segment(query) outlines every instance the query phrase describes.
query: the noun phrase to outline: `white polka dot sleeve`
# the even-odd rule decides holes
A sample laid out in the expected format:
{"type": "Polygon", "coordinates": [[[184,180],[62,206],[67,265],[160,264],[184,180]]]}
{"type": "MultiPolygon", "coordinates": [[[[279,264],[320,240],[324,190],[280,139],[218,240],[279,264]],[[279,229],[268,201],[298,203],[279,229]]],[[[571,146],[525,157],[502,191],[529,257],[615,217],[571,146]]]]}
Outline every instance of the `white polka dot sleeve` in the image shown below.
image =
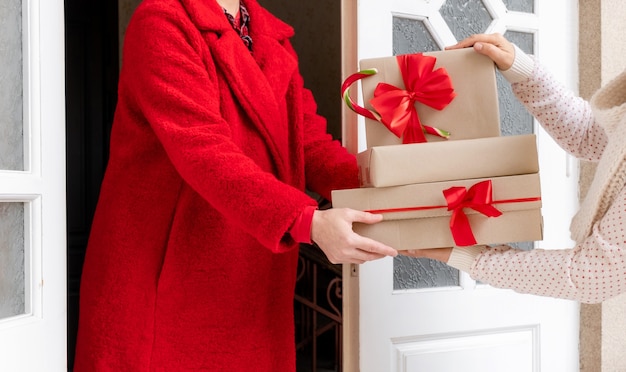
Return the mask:
{"type": "Polygon", "coordinates": [[[626,210],[626,193],[623,189],[619,197],[598,224],[594,225],[591,235],[584,241],[571,249],[561,249],[553,250],[537,249],[529,251],[523,251],[504,246],[484,249],[478,254],[469,271],[472,278],[496,287],[511,289],[523,293],[575,300],[586,303],[598,303],[622,293],[626,291],[626,252],[624,220],[622,216],[626,210]]]}
{"type": "Polygon", "coordinates": [[[533,73],[529,79],[512,84],[512,89],[517,98],[559,145],[566,151],[578,158],[590,161],[598,161],[607,142],[606,135],[599,125],[595,122],[589,102],[577,96],[570,90],[566,88],[559,82],[539,63],[535,63],[533,73]]]}
{"type": "MultiPolygon", "coordinates": [[[[584,241],[571,249],[539,249],[523,251],[504,246],[491,247],[454,248],[448,264],[461,270],[468,271],[472,278],[499,288],[513,289],[518,292],[574,300],[587,303],[597,303],[626,291],[626,232],[623,215],[626,210],[626,190],[622,190],[619,196],[601,220],[593,226],[592,234],[584,241]]],[[[535,63],[531,77],[512,84],[513,91],[524,105],[551,135],[565,150],[582,159],[597,161],[606,145],[607,139],[604,133],[595,122],[588,102],[577,97],[561,85],[540,65],[540,64],[535,63]]]]}

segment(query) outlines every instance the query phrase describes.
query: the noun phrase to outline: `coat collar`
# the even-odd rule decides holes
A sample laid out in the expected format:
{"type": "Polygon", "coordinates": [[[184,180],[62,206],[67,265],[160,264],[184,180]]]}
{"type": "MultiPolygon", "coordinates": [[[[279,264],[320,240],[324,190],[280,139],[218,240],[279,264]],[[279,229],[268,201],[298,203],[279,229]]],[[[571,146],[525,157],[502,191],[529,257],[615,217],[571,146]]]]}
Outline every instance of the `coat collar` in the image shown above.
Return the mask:
{"type": "Polygon", "coordinates": [[[252,55],[232,27],[225,16],[222,7],[214,0],[180,0],[192,21],[202,33],[209,47],[216,66],[222,71],[239,103],[262,135],[276,164],[278,175],[281,179],[288,179],[291,173],[290,162],[289,124],[285,111],[281,109],[298,69],[298,64],[295,56],[291,54],[287,39],[295,34],[293,28],[280,20],[259,5],[256,0],[245,0],[245,5],[251,17],[249,33],[253,41],[252,55]]]}
{"type": "MultiPolygon", "coordinates": [[[[230,25],[224,17],[216,17],[215,14],[223,14],[223,8],[214,0],[181,0],[181,2],[188,13],[191,19],[199,30],[204,31],[211,31],[220,34],[230,29],[230,25]]],[[[264,8],[260,6],[256,0],[245,0],[244,4],[253,17],[254,27],[254,34],[270,36],[278,40],[289,38],[293,36],[294,32],[293,28],[274,16],[264,8]]]]}

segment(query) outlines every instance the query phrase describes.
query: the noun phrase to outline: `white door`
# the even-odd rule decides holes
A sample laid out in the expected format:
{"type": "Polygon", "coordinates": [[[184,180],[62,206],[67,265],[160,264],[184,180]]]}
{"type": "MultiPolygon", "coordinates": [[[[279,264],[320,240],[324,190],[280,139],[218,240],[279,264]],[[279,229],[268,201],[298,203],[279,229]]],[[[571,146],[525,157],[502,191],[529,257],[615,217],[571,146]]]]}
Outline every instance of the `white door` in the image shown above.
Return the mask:
{"type": "MultiPolygon", "coordinates": [[[[362,372],[415,371],[436,372],[547,371],[578,371],[578,306],[575,302],[518,294],[508,290],[501,290],[473,281],[469,276],[428,260],[414,260],[401,256],[344,268],[345,334],[344,350],[345,370],[362,372]]],[[[536,55],[568,86],[576,87],[577,2],[573,0],[534,1],[514,0],[359,0],[354,8],[357,16],[357,60],[426,50],[438,50],[474,33],[499,31],[524,49],[536,55]]],[[[544,241],[521,244],[519,248],[561,248],[570,246],[568,223],[577,206],[577,169],[575,161],[565,154],[516,102],[501,98],[502,134],[537,133],[540,161],[545,237],[544,241]]],[[[363,121],[359,123],[358,147],[352,130],[343,131],[348,149],[364,150],[363,121]]],[[[510,94],[506,83],[500,80],[500,95],[510,94]]]]}
{"type": "Polygon", "coordinates": [[[0,371],[67,371],[66,354],[66,308],[65,253],[66,241],[65,184],[64,21],[64,3],[60,0],[3,0],[0,9],[0,150],[0,371]]]}

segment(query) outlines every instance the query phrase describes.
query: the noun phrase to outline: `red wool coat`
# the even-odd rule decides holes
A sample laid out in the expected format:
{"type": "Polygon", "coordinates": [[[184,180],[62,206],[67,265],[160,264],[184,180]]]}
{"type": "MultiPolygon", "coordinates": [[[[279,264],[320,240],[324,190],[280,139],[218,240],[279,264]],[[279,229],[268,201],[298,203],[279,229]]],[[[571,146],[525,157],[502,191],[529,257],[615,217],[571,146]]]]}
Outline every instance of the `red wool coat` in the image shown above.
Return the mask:
{"type": "Polygon", "coordinates": [[[110,158],[103,183],[86,255],[81,286],[79,326],[75,372],[124,371],[205,371],[286,372],[295,370],[293,299],[299,246],[285,233],[302,210],[316,202],[303,192],[307,188],[330,198],[330,189],[358,187],[356,160],[326,134],[325,121],[317,113],[311,93],[303,87],[296,57],[288,41],[294,30],[267,12],[254,0],[245,2],[251,16],[250,33],[255,45],[251,55],[214,0],[144,0],[135,12],[127,30],[119,86],[118,105],[111,137],[110,158]]]}

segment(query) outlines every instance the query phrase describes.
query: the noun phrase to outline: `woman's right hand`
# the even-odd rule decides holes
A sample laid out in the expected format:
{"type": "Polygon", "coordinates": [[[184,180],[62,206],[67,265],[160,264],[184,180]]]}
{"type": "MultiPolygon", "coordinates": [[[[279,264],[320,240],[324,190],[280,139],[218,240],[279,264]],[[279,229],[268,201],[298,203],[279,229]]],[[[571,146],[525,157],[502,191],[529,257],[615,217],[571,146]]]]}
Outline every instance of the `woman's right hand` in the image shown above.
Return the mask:
{"type": "Polygon", "coordinates": [[[459,49],[473,46],[475,51],[492,59],[500,70],[505,71],[511,67],[515,58],[515,50],[514,45],[510,42],[502,35],[498,33],[494,33],[492,34],[475,34],[461,41],[454,45],[446,47],[445,50],[459,49]]]}
{"type": "Polygon", "coordinates": [[[318,210],[314,212],[311,230],[311,239],[320,247],[331,263],[337,264],[354,263],[361,264],[365,262],[389,256],[396,256],[398,252],[394,249],[382,243],[355,233],[351,227],[354,222],[373,224],[382,221],[382,215],[345,208],[332,208],[327,210],[318,210]]]}

